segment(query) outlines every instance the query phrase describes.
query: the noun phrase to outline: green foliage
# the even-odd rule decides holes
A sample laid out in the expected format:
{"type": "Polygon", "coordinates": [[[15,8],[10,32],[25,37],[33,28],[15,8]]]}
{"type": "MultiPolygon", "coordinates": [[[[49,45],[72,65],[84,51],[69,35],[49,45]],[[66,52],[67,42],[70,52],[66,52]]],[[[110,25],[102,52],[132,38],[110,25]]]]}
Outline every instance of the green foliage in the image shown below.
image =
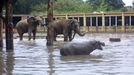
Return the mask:
{"type": "Polygon", "coordinates": [[[39,4],[35,4],[37,5],[32,6],[32,12],[46,12],[47,10],[47,4],[41,3],[39,4]]]}
{"type": "Polygon", "coordinates": [[[17,0],[14,4],[14,6],[13,4],[14,9],[13,13],[18,14],[27,14],[31,12],[31,8],[30,10],[32,0],[17,0]]]}
{"type": "Polygon", "coordinates": [[[75,0],[58,0],[55,2],[54,11],[61,13],[60,12],[66,13],[67,12],[75,12],[77,10],[75,10],[78,6],[79,2],[75,0]]]}
{"type": "MultiPolygon", "coordinates": [[[[116,10],[121,11],[125,11],[123,10],[127,11],[124,8],[124,4],[122,0],[88,0],[85,2],[82,1],[84,0],[52,0],[54,1],[53,5],[54,13],[84,13],[97,11],[98,12],[103,12],[118,11],[116,10]]],[[[19,14],[31,14],[29,13],[36,14],[43,14],[47,13],[47,4],[48,0],[16,0],[16,2],[14,4],[14,13],[19,14]]]]}
{"type": "Polygon", "coordinates": [[[80,4],[76,9],[75,7],[76,12],[87,13],[88,12],[92,12],[93,10],[93,8],[91,7],[92,6],[87,3],[84,3],[80,4]]]}
{"type": "Polygon", "coordinates": [[[124,4],[122,0],[87,0],[87,4],[88,2],[90,6],[91,5],[94,9],[97,9],[93,11],[98,11],[98,12],[102,11],[107,12],[105,11],[109,12],[107,11],[113,11],[122,9],[124,6],[124,4]]]}
{"type": "Polygon", "coordinates": [[[13,0],[13,9],[14,7],[13,12],[15,14],[30,14],[32,11],[32,7],[40,4],[41,3],[45,3],[42,5],[47,4],[47,1],[49,0],[13,0]]]}

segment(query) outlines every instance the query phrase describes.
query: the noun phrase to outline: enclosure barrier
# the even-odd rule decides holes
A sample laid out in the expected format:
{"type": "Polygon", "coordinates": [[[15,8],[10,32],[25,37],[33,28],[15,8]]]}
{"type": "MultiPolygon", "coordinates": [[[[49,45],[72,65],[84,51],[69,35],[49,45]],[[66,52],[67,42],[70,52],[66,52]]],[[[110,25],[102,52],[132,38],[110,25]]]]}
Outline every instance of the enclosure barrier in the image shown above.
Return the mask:
{"type": "MultiPolygon", "coordinates": [[[[61,15],[56,14],[56,16],[54,13],[54,20],[59,19],[77,19],[80,24],[80,27],[82,31],[87,32],[134,32],[134,12],[112,12],[110,13],[81,13],[65,14],[59,14],[61,15]]],[[[46,26],[39,26],[38,28],[38,32],[46,32],[47,30],[47,15],[40,15],[43,16],[44,20],[44,25],[46,26]]],[[[14,26],[19,20],[29,17],[29,15],[14,15],[13,19],[14,23],[14,26]]]]}

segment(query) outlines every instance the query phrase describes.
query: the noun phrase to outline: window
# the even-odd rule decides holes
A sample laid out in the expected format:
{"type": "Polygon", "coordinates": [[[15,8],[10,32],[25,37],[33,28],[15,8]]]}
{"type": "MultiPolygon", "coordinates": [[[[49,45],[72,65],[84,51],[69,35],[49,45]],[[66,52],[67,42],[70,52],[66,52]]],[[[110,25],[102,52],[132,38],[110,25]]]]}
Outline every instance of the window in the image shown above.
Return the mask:
{"type": "Polygon", "coordinates": [[[90,17],[86,17],[86,26],[90,26],[90,17]]]}
{"type": "Polygon", "coordinates": [[[122,17],[121,16],[117,16],[117,25],[120,26],[122,25],[122,17]]]}
{"type": "Polygon", "coordinates": [[[134,16],[131,16],[131,25],[134,26],[134,16]]]}
{"type": "Polygon", "coordinates": [[[129,26],[130,24],[130,16],[125,16],[124,20],[125,18],[124,22],[125,20],[125,26],[129,26]]]}
{"type": "Polygon", "coordinates": [[[102,17],[98,17],[98,26],[102,26],[102,17]]]}
{"type": "Polygon", "coordinates": [[[107,17],[109,16],[105,17],[105,26],[109,26],[109,17],[107,17]]]}

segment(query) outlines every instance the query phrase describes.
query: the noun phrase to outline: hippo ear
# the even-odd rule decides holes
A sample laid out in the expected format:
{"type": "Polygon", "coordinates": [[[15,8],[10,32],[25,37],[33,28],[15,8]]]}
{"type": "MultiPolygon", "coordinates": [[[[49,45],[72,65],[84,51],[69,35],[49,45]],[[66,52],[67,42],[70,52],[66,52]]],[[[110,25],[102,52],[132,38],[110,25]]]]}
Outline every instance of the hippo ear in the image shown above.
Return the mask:
{"type": "Polygon", "coordinates": [[[104,42],[100,42],[101,45],[104,46],[105,46],[105,43],[104,42]]]}
{"type": "Polygon", "coordinates": [[[105,43],[103,41],[101,45],[104,46],[105,46],[105,43]]]}
{"type": "Polygon", "coordinates": [[[96,45],[98,45],[99,44],[103,46],[105,46],[105,43],[103,42],[97,41],[93,44],[96,45]]]}

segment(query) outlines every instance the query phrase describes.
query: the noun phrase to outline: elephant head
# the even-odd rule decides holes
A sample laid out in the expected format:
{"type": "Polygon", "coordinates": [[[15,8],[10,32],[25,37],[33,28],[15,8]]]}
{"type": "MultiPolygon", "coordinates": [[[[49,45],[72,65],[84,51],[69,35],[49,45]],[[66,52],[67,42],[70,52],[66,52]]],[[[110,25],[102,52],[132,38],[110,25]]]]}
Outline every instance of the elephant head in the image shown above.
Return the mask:
{"type": "Polygon", "coordinates": [[[80,30],[79,26],[79,22],[75,19],[71,20],[70,21],[71,25],[70,23],[70,28],[73,32],[74,30],[74,33],[72,38],[73,40],[76,33],[80,36],[84,36],[85,34],[86,33],[82,33],[80,30]]]}
{"type": "Polygon", "coordinates": [[[35,17],[31,17],[27,19],[28,24],[34,27],[37,27],[38,23],[35,17]]]}
{"type": "Polygon", "coordinates": [[[105,46],[105,43],[103,42],[97,41],[93,41],[93,44],[92,44],[95,50],[96,49],[103,50],[102,46],[105,46]]]}
{"type": "Polygon", "coordinates": [[[38,27],[36,26],[41,25],[43,24],[43,22],[42,18],[38,17],[31,17],[27,19],[27,22],[34,27],[38,27]]]}
{"type": "Polygon", "coordinates": [[[38,16],[36,17],[35,17],[38,23],[38,25],[44,26],[43,18],[44,17],[38,16]]]}

